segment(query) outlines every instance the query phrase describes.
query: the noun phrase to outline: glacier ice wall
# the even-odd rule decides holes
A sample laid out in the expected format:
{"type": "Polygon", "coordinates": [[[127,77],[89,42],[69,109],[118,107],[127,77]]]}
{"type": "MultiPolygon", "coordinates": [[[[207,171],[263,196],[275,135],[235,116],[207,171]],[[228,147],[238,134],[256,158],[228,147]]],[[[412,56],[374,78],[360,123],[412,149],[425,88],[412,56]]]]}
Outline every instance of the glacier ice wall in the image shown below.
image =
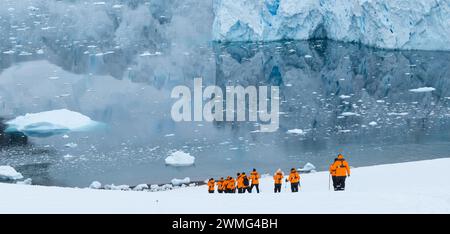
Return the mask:
{"type": "Polygon", "coordinates": [[[217,41],[271,41],[287,39],[297,39],[326,38],[348,42],[358,42],[376,47],[396,49],[450,50],[450,0],[382,0],[378,1],[370,0],[246,0],[239,1],[227,0],[214,0],[213,5],[215,17],[213,25],[213,38],[217,41]]]}

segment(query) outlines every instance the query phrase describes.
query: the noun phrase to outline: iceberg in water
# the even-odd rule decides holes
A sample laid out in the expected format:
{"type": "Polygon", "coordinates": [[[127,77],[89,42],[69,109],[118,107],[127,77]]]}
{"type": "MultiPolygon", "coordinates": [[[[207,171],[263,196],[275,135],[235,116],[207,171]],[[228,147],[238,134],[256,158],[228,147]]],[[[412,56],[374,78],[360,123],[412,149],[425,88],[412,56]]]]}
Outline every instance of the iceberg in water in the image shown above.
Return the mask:
{"type": "Polygon", "coordinates": [[[182,151],[175,151],[169,156],[165,159],[165,163],[168,165],[177,167],[186,166],[190,166],[194,164],[195,162],[195,157],[191,156],[189,153],[186,153],[182,151]]]}
{"type": "Polygon", "coordinates": [[[423,87],[415,89],[411,89],[408,91],[412,92],[417,93],[432,92],[436,90],[435,88],[431,87],[423,87]]]}
{"type": "Polygon", "coordinates": [[[88,117],[76,112],[70,111],[66,109],[59,110],[55,110],[37,113],[23,115],[7,122],[8,128],[4,131],[9,132],[21,132],[28,136],[35,137],[47,137],[55,135],[62,134],[69,132],[78,132],[90,130],[101,125],[101,123],[92,120],[88,117]]]}
{"type": "Polygon", "coordinates": [[[23,178],[22,174],[16,171],[13,167],[9,166],[0,166],[0,179],[13,180],[18,180],[23,179],[23,178]]]}
{"type": "Polygon", "coordinates": [[[315,172],[316,168],[314,165],[308,162],[309,163],[306,163],[304,167],[297,170],[300,172],[303,173],[310,173],[315,172]]]}
{"type": "Polygon", "coordinates": [[[171,184],[175,186],[179,186],[185,184],[189,184],[191,181],[189,177],[187,177],[183,179],[176,179],[176,178],[171,180],[171,184]]]}

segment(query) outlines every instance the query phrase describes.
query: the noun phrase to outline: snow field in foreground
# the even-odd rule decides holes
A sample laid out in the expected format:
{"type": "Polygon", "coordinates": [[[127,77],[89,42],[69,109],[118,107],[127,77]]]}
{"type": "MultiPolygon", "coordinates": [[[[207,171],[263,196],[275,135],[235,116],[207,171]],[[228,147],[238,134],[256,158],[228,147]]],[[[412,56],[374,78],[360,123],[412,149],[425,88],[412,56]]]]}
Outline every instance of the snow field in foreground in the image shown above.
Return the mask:
{"type": "Polygon", "coordinates": [[[289,187],[284,185],[281,194],[272,194],[273,185],[271,177],[261,178],[261,194],[207,194],[207,186],[188,187],[170,191],[158,192],[108,191],[98,190],[0,184],[1,195],[0,208],[0,213],[450,213],[450,188],[448,170],[450,166],[450,159],[439,159],[435,160],[357,168],[352,170],[352,177],[347,180],[347,192],[334,192],[328,190],[328,173],[324,172],[302,175],[302,188],[299,193],[293,194],[288,191],[289,187]]]}

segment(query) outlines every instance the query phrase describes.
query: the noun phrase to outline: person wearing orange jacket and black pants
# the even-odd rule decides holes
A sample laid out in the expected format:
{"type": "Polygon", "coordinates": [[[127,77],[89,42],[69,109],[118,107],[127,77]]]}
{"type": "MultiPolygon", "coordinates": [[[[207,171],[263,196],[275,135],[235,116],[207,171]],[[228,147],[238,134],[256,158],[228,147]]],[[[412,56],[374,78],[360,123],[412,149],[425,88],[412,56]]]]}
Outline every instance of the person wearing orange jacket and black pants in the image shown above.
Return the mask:
{"type": "Polygon", "coordinates": [[[281,193],[282,181],[284,177],[284,175],[282,171],[280,170],[282,169],[278,169],[274,175],[274,192],[277,193],[281,193]]]}
{"type": "Polygon", "coordinates": [[[215,181],[212,177],[208,182],[208,192],[210,193],[214,193],[215,189],[215,181]]]}
{"type": "Polygon", "coordinates": [[[337,191],[341,191],[345,190],[345,182],[347,177],[350,177],[350,168],[348,162],[347,162],[342,154],[339,154],[337,159],[330,168],[330,172],[335,170],[335,181],[336,179],[334,190],[337,191]]]}
{"type": "Polygon", "coordinates": [[[229,193],[228,186],[230,176],[229,178],[229,176],[223,181],[222,186],[222,188],[224,193],[229,193]]]}
{"type": "Polygon", "coordinates": [[[224,179],[222,176],[219,181],[217,183],[217,189],[218,193],[223,193],[224,191],[223,182],[224,184],[224,179]]]}
{"type": "Polygon", "coordinates": [[[286,182],[288,182],[288,180],[291,184],[291,191],[294,193],[298,192],[299,190],[300,176],[298,172],[295,168],[292,168],[289,176],[287,180],[286,178],[286,182]]]}
{"type": "Polygon", "coordinates": [[[243,172],[241,173],[242,183],[242,193],[249,192],[247,193],[251,193],[250,189],[249,178],[246,174],[247,173],[243,172]]]}
{"type": "Polygon", "coordinates": [[[240,173],[237,173],[236,181],[237,183],[237,189],[238,193],[245,193],[244,186],[244,175],[240,173]]]}
{"type": "Polygon", "coordinates": [[[229,177],[227,185],[227,189],[228,193],[235,193],[236,191],[236,182],[234,178],[233,177],[229,177]]]}
{"type": "Polygon", "coordinates": [[[256,188],[257,193],[259,193],[259,184],[260,174],[255,170],[257,169],[253,169],[253,170],[250,175],[251,183],[250,190],[249,188],[249,192],[250,194],[255,186],[256,188]]]}

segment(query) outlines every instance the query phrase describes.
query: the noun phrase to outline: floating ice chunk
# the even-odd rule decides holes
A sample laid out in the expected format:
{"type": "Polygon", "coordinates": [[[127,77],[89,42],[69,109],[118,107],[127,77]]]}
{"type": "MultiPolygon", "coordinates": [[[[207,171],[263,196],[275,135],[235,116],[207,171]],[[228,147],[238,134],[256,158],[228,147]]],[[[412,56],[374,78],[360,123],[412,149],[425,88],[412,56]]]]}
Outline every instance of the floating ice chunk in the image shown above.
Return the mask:
{"type": "Polygon", "coordinates": [[[33,54],[25,51],[21,51],[23,52],[20,52],[19,56],[30,56],[33,54]]]}
{"type": "Polygon", "coordinates": [[[128,185],[119,185],[117,186],[113,184],[109,185],[105,185],[104,189],[105,188],[107,190],[113,190],[128,191],[130,190],[130,186],[128,185]]]}
{"type": "Polygon", "coordinates": [[[408,112],[404,112],[400,113],[391,112],[386,115],[391,116],[405,116],[409,114],[408,112]]]}
{"type": "Polygon", "coordinates": [[[155,184],[154,184],[150,186],[150,190],[153,192],[159,191],[161,189],[159,185],[155,184]]]}
{"type": "Polygon", "coordinates": [[[378,125],[377,122],[373,121],[368,124],[371,126],[377,126],[378,125]]]}
{"type": "Polygon", "coordinates": [[[75,143],[72,142],[67,144],[66,143],[65,147],[70,148],[76,148],[78,145],[75,143]]]}
{"type": "Polygon", "coordinates": [[[347,99],[351,98],[351,96],[345,95],[341,95],[340,98],[343,99],[347,99]]]}
{"type": "Polygon", "coordinates": [[[186,166],[190,166],[194,164],[195,162],[195,157],[192,156],[188,153],[186,153],[182,151],[174,151],[176,152],[172,152],[170,156],[169,156],[165,159],[165,163],[168,165],[177,167],[186,166]]]}
{"type": "Polygon", "coordinates": [[[15,54],[15,51],[11,50],[7,50],[9,51],[4,51],[3,54],[12,55],[10,54],[15,54]]]}
{"type": "Polygon", "coordinates": [[[119,9],[123,7],[123,5],[115,4],[117,5],[113,5],[112,8],[117,9],[119,9]]]}
{"type": "Polygon", "coordinates": [[[65,159],[70,159],[74,158],[74,156],[69,154],[67,154],[62,157],[65,159]]]}
{"type": "Polygon", "coordinates": [[[97,127],[100,126],[100,123],[92,120],[88,117],[76,112],[71,111],[64,109],[56,110],[38,113],[23,115],[7,122],[8,128],[4,131],[9,132],[21,132],[28,136],[37,137],[47,137],[55,135],[62,134],[73,131],[88,131],[97,127]]]}
{"type": "Polygon", "coordinates": [[[152,53],[151,53],[147,51],[139,55],[141,57],[153,56],[157,56],[162,55],[162,53],[157,51],[158,52],[152,53]]]}
{"type": "Polygon", "coordinates": [[[312,58],[313,56],[306,54],[308,55],[303,56],[308,59],[308,58],[312,58]]]}
{"type": "Polygon", "coordinates": [[[171,184],[167,184],[163,185],[159,188],[162,190],[172,190],[173,189],[173,185],[171,184]]]}
{"type": "Polygon", "coordinates": [[[89,187],[91,189],[101,189],[102,184],[101,183],[97,181],[93,181],[89,187]]]}
{"type": "Polygon", "coordinates": [[[189,177],[187,177],[183,179],[176,179],[176,178],[171,180],[171,184],[174,186],[179,186],[185,184],[190,184],[191,181],[189,177]]]}
{"type": "Polygon", "coordinates": [[[23,178],[22,174],[16,171],[13,167],[9,166],[0,166],[0,179],[13,180],[18,180],[23,179],[23,178]]]}
{"type": "Polygon", "coordinates": [[[290,129],[292,130],[288,130],[287,133],[287,134],[300,135],[306,135],[306,132],[301,129],[290,129]]]}
{"type": "Polygon", "coordinates": [[[350,116],[359,116],[359,114],[352,112],[344,112],[340,115],[343,116],[347,117],[350,116]]]}
{"type": "Polygon", "coordinates": [[[436,90],[435,88],[431,87],[423,87],[415,89],[411,89],[408,91],[416,93],[431,92],[436,90]]]}
{"type": "Polygon", "coordinates": [[[304,167],[297,170],[300,172],[304,173],[308,173],[315,172],[316,167],[312,164],[308,162],[309,163],[306,163],[304,167]]]}
{"type": "Polygon", "coordinates": [[[146,184],[141,184],[137,185],[137,186],[133,188],[133,191],[141,191],[149,189],[149,186],[146,184]]]}
{"type": "Polygon", "coordinates": [[[32,179],[30,178],[28,178],[23,181],[17,181],[16,184],[25,185],[32,185],[32,179]]]}

